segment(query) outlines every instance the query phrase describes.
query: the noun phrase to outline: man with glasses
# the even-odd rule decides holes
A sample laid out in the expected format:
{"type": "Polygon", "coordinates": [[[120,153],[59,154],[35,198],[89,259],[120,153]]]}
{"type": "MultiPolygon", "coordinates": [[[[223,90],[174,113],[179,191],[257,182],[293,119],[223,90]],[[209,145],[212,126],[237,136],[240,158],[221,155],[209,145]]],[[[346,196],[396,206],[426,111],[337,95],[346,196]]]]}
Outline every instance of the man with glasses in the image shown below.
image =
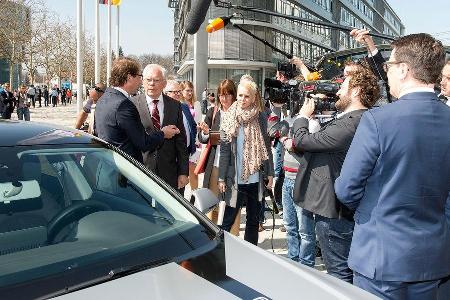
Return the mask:
{"type": "Polygon", "coordinates": [[[111,87],[106,89],[101,100],[97,103],[95,112],[94,133],[100,138],[119,148],[140,162],[143,162],[142,152],[152,152],[162,145],[164,139],[170,139],[180,132],[177,127],[172,125],[163,127],[149,134],[145,130],[140,121],[139,113],[135,106],[130,100],[130,96],[136,93],[142,83],[142,77],[140,65],[136,60],[126,57],[115,60],[112,68],[109,83],[111,87]]]}
{"type": "MultiPolygon", "coordinates": [[[[162,93],[167,84],[166,77],[167,72],[162,66],[155,64],[149,64],[144,68],[143,75],[143,84],[145,93],[131,99],[139,112],[141,122],[147,132],[150,133],[157,131],[164,126],[171,126],[179,128],[179,134],[177,134],[171,139],[166,140],[154,153],[143,151],[144,161],[145,166],[151,170],[175,189],[178,189],[183,195],[185,185],[189,182],[188,177],[189,172],[187,144],[185,129],[183,122],[183,115],[180,102],[162,93]]],[[[179,90],[174,90],[174,94],[179,98],[179,90]]]]}
{"type": "Polygon", "coordinates": [[[354,272],[354,284],[384,299],[436,299],[439,285],[450,273],[450,233],[444,213],[444,208],[450,187],[450,131],[448,125],[450,110],[437,97],[433,88],[445,63],[445,53],[441,42],[427,34],[421,33],[402,37],[392,43],[393,50],[385,66],[391,93],[398,101],[368,111],[363,115],[345,160],[339,177],[335,183],[336,195],[343,204],[355,211],[355,227],[349,256],[348,265],[354,272]]]}
{"type": "Polygon", "coordinates": [[[183,114],[183,122],[185,130],[188,154],[190,155],[196,152],[196,148],[195,142],[197,131],[197,125],[193,117],[187,104],[182,102],[183,99],[182,94],[182,88],[179,82],[175,80],[167,80],[167,84],[164,89],[164,93],[168,96],[180,102],[183,114]]]}
{"type": "MultiPolygon", "coordinates": [[[[106,85],[102,83],[97,83],[94,87],[90,89],[89,94],[89,98],[88,100],[79,114],[76,121],[75,126],[76,129],[80,129],[89,116],[95,115],[90,113],[95,110],[96,104],[100,97],[105,93],[106,85]]],[[[87,129],[89,133],[93,134],[93,125],[94,121],[92,117],[88,125],[89,125],[87,129]]]]}

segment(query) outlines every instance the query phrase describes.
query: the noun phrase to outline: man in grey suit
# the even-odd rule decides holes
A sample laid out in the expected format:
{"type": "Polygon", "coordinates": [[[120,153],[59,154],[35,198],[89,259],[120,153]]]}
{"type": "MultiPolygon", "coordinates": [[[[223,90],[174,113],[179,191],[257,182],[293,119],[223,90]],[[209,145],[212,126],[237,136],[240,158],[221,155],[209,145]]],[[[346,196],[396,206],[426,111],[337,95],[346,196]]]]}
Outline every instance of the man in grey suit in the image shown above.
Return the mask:
{"type": "MultiPolygon", "coordinates": [[[[349,266],[354,272],[354,284],[384,299],[437,299],[439,287],[450,273],[450,233],[444,212],[444,208],[450,188],[450,132],[448,125],[450,118],[450,109],[437,98],[433,88],[445,63],[445,53],[441,42],[426,33],[403,36],[392,43],[393,49],[389,59],[384,65],[392,95],[399,100],[392,103],[367,112],[362,118],[342,168],[341,173],[335,184],[336,193],[340,201],[351,209],[355,209],[355,229],[349,256],[349,266]]],[[[448,293],[441,298],[448,299],[448,293]]]]}
{"type": "Polygon", "coordinates": [[[299,168],[295,182],[294,191],[294,202],[302,208],[302,216],[307,224],[314,224],[314,214],[316,225],[316,231],[320,244],[325,265],[329,274],[351,283],[353,279],[353,273],[346,264],[353,232],[353,213],[337,201],[334,189],[334,182],[339,174],[348,149],[349,148],[362,114],[376,102],[379,94],[379,90],[376,78],[370,70],[360,65],[355,65],[349,73],[337,94],[340,99],[335,103],[339,113],[336,119],[328,122],[317,133],[310,133],[308,128],[309,118],[314,114],[314,100],[308,100],[301,108],[298,119],[294,122],[292,135],[294,151],[301,155],[299,168]]]}
{"type": "Polygon", "coordinates": [[[151,64],[145,67],[143,73],[143,84],[145,93],[132,98],[133,102],[139,111],[140,119],[146,131],[149,133],[156,131],[163,126],[175,125],[181,131],[171,139],[165,141],[154,153],[146,152],[143,153],[144,163],[147,167],[160,177],[171,186],[182,193],[185,186],[188,182],[189,166],[186,136],[183,121],[181,103],[163,94],[162,92],[167,83],[166,78],[167,72],[161,65],[151,64]]]}

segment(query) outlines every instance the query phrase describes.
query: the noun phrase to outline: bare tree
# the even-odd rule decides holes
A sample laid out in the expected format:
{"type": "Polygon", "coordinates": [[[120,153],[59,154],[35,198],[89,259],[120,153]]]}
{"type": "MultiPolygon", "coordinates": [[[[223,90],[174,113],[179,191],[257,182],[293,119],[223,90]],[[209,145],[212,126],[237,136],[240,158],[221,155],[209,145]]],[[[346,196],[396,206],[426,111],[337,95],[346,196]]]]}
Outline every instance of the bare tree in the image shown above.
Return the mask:
{"type": "Polygon", "coordinates": [[[16,2],[5,0],[0,0],[1,13],[0,14],[0,34],[0,57],[5,59],[9,65],[10,76],[9,80],[12,87],[13,84],[13,68],[24,61],[24,47],[30,37],[30,7],[33,3],[32,0],[16,2]]]}
{"type": "Polygon", "coordinates": [[[139,56],[138,55],[137,59],[141,64],[144,68],[147,64],[158,64],[162,66],[168,71],[168,75],[172,75],[173,73],[173,59],[171,55],[148,54],[144,54],[139,56]]]}

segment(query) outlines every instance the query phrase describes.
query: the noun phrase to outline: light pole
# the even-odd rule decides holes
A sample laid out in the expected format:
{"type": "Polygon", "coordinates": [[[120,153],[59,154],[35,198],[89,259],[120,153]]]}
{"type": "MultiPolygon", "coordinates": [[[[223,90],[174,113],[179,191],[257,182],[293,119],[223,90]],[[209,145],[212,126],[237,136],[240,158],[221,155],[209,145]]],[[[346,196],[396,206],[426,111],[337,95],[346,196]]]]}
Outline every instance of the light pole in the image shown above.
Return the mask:
{"type": "Polygon", "coordinates": [[[109,85],[109,81],[111,69],[111,25],[111,1],[108,1],[108,33],[107,52],[107,74],[106,74],[107,81],[106,83],[108,87],[109,85]]]}
{"type": "Polygon", "coordinates": [[[83,64],[83,60],[82,39],[82,17],[83,13],[82,8],[82,0],[77,0],[77,114],[82,110],[83,102],[83,64]]]}
{"type": "Polygon", "coordinates": [[[99,15],[99,2],[98,0],[94,0],[95,6],[95,82],[98,83],[100,82],[100,36],[99,15]]]}

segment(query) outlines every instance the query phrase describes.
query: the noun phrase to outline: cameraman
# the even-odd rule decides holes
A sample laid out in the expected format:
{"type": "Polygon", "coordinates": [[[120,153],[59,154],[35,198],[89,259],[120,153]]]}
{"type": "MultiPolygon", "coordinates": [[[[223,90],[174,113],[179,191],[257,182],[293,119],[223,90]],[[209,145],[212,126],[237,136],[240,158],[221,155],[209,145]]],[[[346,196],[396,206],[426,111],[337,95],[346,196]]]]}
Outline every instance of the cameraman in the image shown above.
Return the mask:
{"type": "Polygon", "coordinates": [[[334,189],[334,181],[338,177],[347,152],[349,148],[362,114],[375,103],[379,95],[379,89],[376,78],[370,70],[358,65],[346,78],[337,94],[339,99],[336,103],[336,108],[340,112],[335,119],[327,123],[316,133],[310,133],[308,129],[309,121],[315,110],[315,104],[313,100],[309,99],[305,101],[294,124],[292,132],[292,145],[295,152],[299,154],[303,154],[300,158],[300,164],[294,187],[294,200],[302,209],[302,218],[310,219],[308,224],[314,224],[313,214],[315,215],[316,229],[325,265],[329,274],[351,283],[353,279],[353,272],[348,268],[347,261],[354,226],[353,213],[347,209],[337,201],[334,189]]]}

